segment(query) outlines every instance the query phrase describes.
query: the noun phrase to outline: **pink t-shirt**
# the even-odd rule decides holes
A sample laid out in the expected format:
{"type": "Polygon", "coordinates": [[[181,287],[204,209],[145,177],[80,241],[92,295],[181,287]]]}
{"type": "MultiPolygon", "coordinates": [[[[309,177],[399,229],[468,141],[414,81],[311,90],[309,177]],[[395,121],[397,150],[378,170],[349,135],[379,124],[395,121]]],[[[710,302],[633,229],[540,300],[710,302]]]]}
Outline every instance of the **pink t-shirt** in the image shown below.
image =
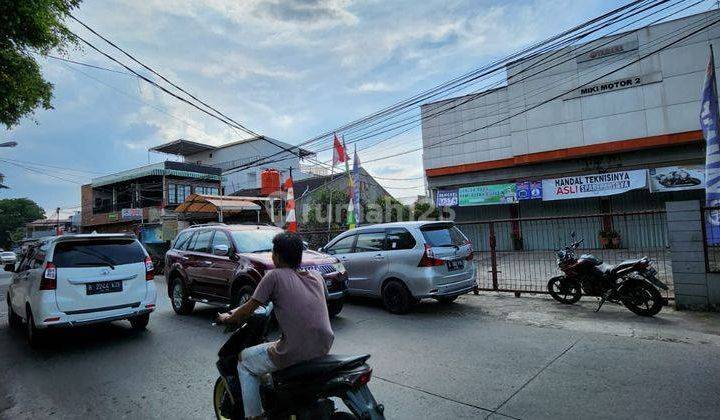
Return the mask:
{"type": "Polygon", "coordinates": [[[331,328],[324,290],[324,281],[319,272],[279,268],[268,271],[258,285],[252,298],[264,305],[269,301],[274,302],[274,309],[282,334],[280,340],[272,344],[268,350],[269,356],[279,370],[291,365],[328,354],[334,339],[334,335],[331,328]]]}

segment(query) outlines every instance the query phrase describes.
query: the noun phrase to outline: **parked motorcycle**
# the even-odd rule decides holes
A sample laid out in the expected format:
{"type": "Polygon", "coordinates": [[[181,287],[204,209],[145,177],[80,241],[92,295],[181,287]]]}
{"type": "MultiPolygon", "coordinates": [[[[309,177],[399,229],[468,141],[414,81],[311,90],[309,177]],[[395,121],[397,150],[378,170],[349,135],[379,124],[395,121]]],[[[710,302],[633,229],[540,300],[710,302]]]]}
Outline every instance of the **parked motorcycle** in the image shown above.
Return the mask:
{"type": "MultiPolygon", "coordinates": [[[[264,376],[261,388],[262,404],[266,411],[266,419],[290,419],[305,420],[316,419],[329,420],[354,419],[383,420],[384,407],[376,402],[367,385],[371,378],[372,369],[366,362],[371,355],[348,356],[329,355],[298,364],[264,376]],[[340,398],[353,413],[338,412],[331,397],[340,398]]],[[[266,342],[271,322],[273,306],[271,302],[266,308],[260,307],[240,328],[226,327],[226,332],[233,332],[218,354],[219,359],[216,365],[220,373],[213,390],[213,402],[216,419],[245,419],[238,369],[239,353],[245,348],[266,342]]]]}
{"type": "Polygon", "coordinates": [[[575,252],[583,240],[575,241],[575,232],[571,232],[571,244],[557,251],[557,264],[564,275],[554,277],[549,280],[547,286],[548,291],[553,298],[559,302],[567,304],[572,304],[580,300],[582,294],[590,296],[600,296],[600,301],[596,311],[597,313],[606,301],[622,304],[637,315],[646,316],[653,316],[659,313],[665,301],[658,289],[668,290],[667,286],[657,278],[657,270],[651,266],[651,262],[647,257],[631,260],[626,260],[614,266],[605,263],[600,259],[590,254],[582,254],[578,259],[575,252]]]}

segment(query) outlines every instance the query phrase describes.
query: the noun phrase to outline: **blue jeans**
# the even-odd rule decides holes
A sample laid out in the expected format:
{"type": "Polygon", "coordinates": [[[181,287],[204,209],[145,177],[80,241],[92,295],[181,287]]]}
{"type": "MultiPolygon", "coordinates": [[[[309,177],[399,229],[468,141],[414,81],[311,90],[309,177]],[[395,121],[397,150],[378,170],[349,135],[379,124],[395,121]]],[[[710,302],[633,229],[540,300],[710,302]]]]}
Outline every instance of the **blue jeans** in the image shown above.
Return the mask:
{"type": "Polygon", "coordinates": [[[260,379],[262,375],[278,370],[268,355],[268,347],[273,343],[265,343],[244,349],[241,353],[241,360],[239,368],[239,376],[242,389],[242,394],[245,417],[260,417],[263,413],[263,409],[260,394],[260,379]]]}

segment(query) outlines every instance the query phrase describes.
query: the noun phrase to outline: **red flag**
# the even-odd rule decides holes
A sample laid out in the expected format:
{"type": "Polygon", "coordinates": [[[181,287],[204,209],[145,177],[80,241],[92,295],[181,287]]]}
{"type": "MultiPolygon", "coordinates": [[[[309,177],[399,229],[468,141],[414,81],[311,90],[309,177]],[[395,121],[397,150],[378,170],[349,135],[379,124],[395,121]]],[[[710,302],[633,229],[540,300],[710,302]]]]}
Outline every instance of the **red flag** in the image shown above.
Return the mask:
{"type": "Polygon", "coordinates": [[[336,133],[334,136],[333,153],[333,166],[339,163],[347,162],[348,157],[344,148],[342,144],[339,140],[336,133]]]}
{"type": "Polygon", "coordinates": [[[294,194],[293,181],[290,176],[285,182],[285,188],[287,192],[285,208],[286,214],[286,220],[287,230],[291,232],[297,232],[297,225],[295,213],[295,207],[294,194]]]}

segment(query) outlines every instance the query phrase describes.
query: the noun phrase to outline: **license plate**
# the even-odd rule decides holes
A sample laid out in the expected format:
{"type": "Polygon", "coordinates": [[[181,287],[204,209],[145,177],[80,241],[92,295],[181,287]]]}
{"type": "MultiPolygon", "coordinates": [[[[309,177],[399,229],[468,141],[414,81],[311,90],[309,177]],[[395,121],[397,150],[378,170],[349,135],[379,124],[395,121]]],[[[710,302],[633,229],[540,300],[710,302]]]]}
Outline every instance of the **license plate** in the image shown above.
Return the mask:
{"type": "Polygon", "coordinates": [[[86,283],[86,294],[91,295],[107,293],[119,292],[123,290],[122,285],[122,281],[118,280],[116,281],[110,281],[91,283],[86,283]]]}
{"type": "Polygon", "coordinates": [[[464,268],[464,260],[448,260],[450,261],[446,261],[446,264],[448,271],[455,271],[460,270],[464,268]]]}

